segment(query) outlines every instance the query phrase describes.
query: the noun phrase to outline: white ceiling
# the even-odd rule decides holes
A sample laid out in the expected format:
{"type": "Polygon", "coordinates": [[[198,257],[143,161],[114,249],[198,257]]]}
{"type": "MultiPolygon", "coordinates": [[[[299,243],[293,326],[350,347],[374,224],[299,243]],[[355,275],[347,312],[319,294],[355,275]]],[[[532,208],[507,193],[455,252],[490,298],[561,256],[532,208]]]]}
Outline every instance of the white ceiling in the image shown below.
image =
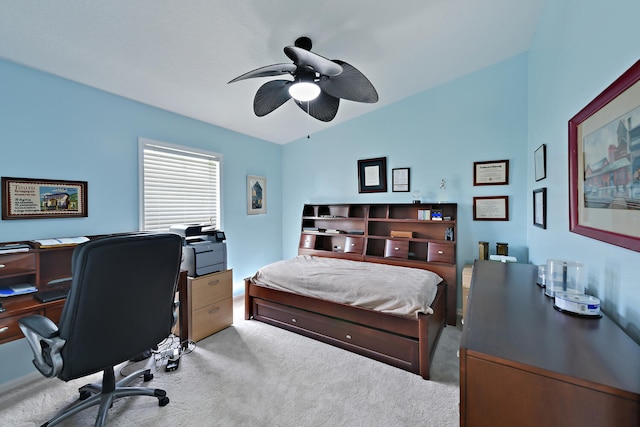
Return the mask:
{"type": "Polygon", "coordinates": [[[390,104],[434,86],[477,70],[528,50],[542,11],[544,0],[401,0],[387,1],[343,0],[142,0],[21,0],[0,2],[0,57],[157,107],[275,143],[283,144],[390,104]],[[256,117],[252,111],[254,92],[268,79],[258,78],[227,84],[232,78],[261,66],[290,62],[282,49],[304,34],[313,40],[313,51],[323,56],[348,62],[364,73],[378,90],[380,101],[373,105],[342,100],[336,119],[327,124],[310,118],[291,101],[265,117],[256,117]]]}

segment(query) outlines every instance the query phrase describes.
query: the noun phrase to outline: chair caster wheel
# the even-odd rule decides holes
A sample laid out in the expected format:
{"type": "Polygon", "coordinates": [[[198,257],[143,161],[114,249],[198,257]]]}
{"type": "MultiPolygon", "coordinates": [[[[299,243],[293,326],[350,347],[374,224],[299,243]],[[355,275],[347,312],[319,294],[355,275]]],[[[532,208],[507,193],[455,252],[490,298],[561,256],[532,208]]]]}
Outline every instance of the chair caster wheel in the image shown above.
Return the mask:
{"type": "Polygon", "coordinates": [[[85,390],[81,390],[80,392],[79,390],[79,400],[85,400],[91,396],[91,394],[89,391],[85,390]]]}
{"type": "Polygon", "coordinates": [[[143,381],[146,382],[147,382],[153,379],[154,377],[155,376],[151,373],[145,373],[143,377],[143,381]]]}
{"type": "Polygon", "coordinates": [[[169,402],[170,401],[168,397],[166,396],[165,396],[159,399],[159,406],[161,407],[166,406],[169,402]]]}

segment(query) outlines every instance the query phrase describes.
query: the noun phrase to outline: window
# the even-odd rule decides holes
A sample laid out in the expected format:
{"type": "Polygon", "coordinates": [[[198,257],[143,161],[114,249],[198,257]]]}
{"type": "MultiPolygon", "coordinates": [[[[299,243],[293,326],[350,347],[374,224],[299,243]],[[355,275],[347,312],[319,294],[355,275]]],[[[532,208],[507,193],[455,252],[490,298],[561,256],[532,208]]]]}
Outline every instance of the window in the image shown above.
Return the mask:
{"type": "Polygon", "coordinates": [[[220,170],[221,156],[215,153],[139,138],[140,187],[140,229],[148,231],[168,231],[172,224],[181,224],[206,223],[218,228],[220,223],[220,170]]]}

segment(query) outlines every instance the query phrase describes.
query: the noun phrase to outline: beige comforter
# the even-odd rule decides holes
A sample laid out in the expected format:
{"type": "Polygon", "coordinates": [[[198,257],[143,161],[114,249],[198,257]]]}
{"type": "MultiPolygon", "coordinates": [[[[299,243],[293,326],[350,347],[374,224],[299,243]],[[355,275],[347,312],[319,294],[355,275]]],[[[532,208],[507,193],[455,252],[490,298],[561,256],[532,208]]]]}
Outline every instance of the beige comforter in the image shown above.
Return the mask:
{"type": "Polygon", "coordinates": [[[415,317],[421,312],[429,314],[433,313],[430,306],[436,294],[437,286],[442,280],[440,276],[430,271],[420,269],[339,259],[308,256],[298,256],[294,258],[273,263],[259,269],[252,279],[256,283],[267,287],[340,303],[362,307],[397,315],[415,317]]]}

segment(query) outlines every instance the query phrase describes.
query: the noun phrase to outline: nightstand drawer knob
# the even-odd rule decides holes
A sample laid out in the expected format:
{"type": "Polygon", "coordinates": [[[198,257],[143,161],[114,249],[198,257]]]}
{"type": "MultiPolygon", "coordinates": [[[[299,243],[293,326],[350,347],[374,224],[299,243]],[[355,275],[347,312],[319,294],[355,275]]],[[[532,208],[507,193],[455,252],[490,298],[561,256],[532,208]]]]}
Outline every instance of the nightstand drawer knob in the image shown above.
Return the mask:
{"type": "Polygon", "coordinates": [[[6,326],[2,327],[0,327],[0,333],[2,333],[8,330],[9,328],[6,326]]]}

